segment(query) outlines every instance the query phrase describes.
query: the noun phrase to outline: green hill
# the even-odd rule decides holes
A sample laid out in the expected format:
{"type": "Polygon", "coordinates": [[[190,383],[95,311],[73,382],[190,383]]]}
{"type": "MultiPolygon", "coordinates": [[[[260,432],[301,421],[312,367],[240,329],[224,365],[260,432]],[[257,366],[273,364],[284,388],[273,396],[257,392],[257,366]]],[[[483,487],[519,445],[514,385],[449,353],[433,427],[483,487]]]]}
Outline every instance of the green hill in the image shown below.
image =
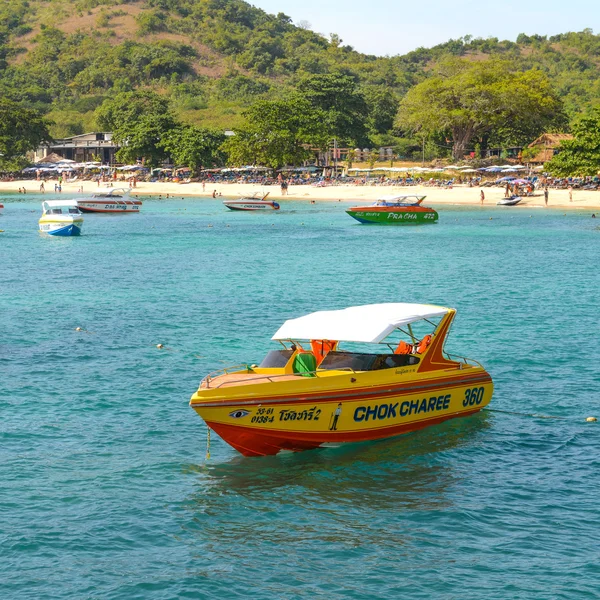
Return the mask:
{"type": "Polygon", "coordinates": [[[549,37],[520,35],[516,42],[466,37],[428,49],[420,48],[403,56],[379,57],[359,53],[332,34],[330,39],[293,24],[285,14],[271,15],[240,0],[75,0],[5,0],[0,6],[0,95],[43,111],[54,123],[51,132],[56,137],[78,134],[96,127],[95,109],[116,92],[148,87],[171,98],[173,108],[181,120],[203,126],[232,127],[239,123],[241,112],[259,98],[276,98],[308,74],[339,72],[354,76],[369,105],[369,127],[373,137],[384,136],[392,128],[397,102],[415,85],[425,79],[433,66],[448,56],[463,57],[477,62],[498,56],[510,61],[520,70],[539,69],[547,74],[563,101],[570,119],[600,104],[600,37],[589,30],[549,37]]]}

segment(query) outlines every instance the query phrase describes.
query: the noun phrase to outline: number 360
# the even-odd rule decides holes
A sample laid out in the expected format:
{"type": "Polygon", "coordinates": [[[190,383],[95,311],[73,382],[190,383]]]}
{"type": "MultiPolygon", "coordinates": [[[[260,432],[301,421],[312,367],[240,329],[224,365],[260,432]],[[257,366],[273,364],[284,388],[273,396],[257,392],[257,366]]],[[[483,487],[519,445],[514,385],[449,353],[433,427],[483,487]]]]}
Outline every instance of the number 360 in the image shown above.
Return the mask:
{"type": "Polygon", "coordinates": [[[484,387],[478,388],[471,388],[465,390],[465,397],[463,400],[463,406],[469,406],[478,405],[482,402],[484,395],[484,387]]]}

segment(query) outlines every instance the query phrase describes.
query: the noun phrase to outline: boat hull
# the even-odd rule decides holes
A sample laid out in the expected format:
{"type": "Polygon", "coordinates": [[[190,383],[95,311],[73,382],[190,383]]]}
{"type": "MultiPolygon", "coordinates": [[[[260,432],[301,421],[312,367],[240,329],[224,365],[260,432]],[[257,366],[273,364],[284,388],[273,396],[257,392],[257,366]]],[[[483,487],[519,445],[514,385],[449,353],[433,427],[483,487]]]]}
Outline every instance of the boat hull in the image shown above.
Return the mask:
{"type": "Polygon", "coordinates": [[[438,219],[438,213],[432,208],[418,206],[408,207],[365,206],[367,207],[354,207],[345,212],[361,223],[366,224],[401,225],[413,225],[437,223],[438,219]]]}
{"type": "Polygon", "coordinates": [[[331,444],[335,445],[380,440],[394,437],[436,425],[448,420],[460,417],[465,417],[482,410],[478,408],[461,414],[445,415],[417,422],[413,422],[384,428],[380,430],[367,433],[341,436],[340,435],[314,434],[307,432],[290,432],[280,433],[265,429],[244,429],[219,423],[207,422],[207,425],[231,446],[246,457],[257,457],[277,454],[282,451],[288,451],[297,452],[314,449],[331,444]]]}
{"type": "Polygon", "coordinates": [[[113,202],[108,202],[77,201],[77,205],[80,211],[86,213],[139,213],[142,203],[141,201],[126,200],[126,201],[113,202]]]}
{"type": "Polygon", "coordinates": [[[479,411],[491,401],[494,385],[488,373],[482,368],[470,368],[439,376],[417,377],[409,381],[392,373],[386,377],[387,381],[374,386],[372,373],[305,378],[296,385],[290,381],[280,383],[245,386],[246,395],[239,396],[235,387],[223,389],[231,396],[222,395],[220,399],[209,400],[209,395],[201,389],[192,398],[191,405],[210,427],[235,449],[246,456],[262,456],[276,454],[282,450],[298,451],[316,448],[324,444],[361,442],[392,437],[438,424],[447,420],[471,415],[479,411]]]}
{"type": "Polygon", "coordinates": [[[277,202],[263,201],[223,201],[224,205],[231,210],[244,211],[254,211],[275,210],[279,210],[280,206],[277,202]]]}
{"type": "Polygon", "coordinates": [[[77,236],[81,235],[83,219],[76,219],[71,222],[47,220],[42,218],[39,222],[39,228],[41,232],[52,236],[61,237],[77,236]]]}

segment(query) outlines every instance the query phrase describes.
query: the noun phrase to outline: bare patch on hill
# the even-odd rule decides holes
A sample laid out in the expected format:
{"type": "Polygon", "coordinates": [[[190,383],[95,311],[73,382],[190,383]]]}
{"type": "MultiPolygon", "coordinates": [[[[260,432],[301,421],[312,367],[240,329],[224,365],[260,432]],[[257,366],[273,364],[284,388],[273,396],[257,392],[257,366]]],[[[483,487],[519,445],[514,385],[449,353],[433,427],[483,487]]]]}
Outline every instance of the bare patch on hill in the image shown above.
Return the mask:
{"type": "MultiPolygon", "coordinates": [[[[27,58],[27,54],[36,47],[35,37],[40,33],[42,23],[60,30],[69,35],[79,32],[90,34],[97,32],[105,34],[111,32],[112,34],[102,36],[102,41],[115,45],[131,40],[149,43],[160,41],[167,41],[192,46],[198,55],[191,62],[192,69],[197,75],[213,78],[223,77],[227,72],[226,58],[206,45],[183,34],[164,32],[159,32],[139,37],[137,31],[136,17],[145,10],[139,3],[131,3],[112,6],[100,6],[89,10],[77,11],[71,3],[46,2],[40,3],[36,22],[32,24],[33,30],[18,39],[17,44],[25,50],[11,61],[16,64],[23,63],[27,58]],[[107,26],[99,26],[99,21],[104,13],[108,16],[107,26]]],[[[238,72],[248,74],[246,70],[236,66],[238,72]]]]}

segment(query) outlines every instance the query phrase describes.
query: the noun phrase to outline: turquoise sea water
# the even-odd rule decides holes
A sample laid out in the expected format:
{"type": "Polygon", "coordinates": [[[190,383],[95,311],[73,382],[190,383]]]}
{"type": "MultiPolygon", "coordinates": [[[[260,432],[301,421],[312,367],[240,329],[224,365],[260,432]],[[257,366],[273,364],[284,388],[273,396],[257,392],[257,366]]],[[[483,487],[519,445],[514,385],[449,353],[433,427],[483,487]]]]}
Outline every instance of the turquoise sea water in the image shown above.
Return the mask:
{"type": "Polygon", "coordinates": [[[344,214],[345,203],[286,202],[279,214],[228,213],[217,200],[147,200],[140,215],[86,215],[81,238],[49,238],[38,233],[39,197],[3,196],[0,241],[0,599],[132,598],[386,598],[598,598],[600,553],[599,423],[585,423],[587,415],[600,416],[599,230],[590,213],[500,208],[440,208],[440,224],[415,228],[362,227],[344,214]],[[546,419],[489,411],[390,441],[246,460],[213,434],[210,460],[205,462],[206,428],[187,403],[203,374],[231,363],[257,362],[271,346],[269,338],[284,320],[315,310],[392,301],[440,303],[459,309],[446,349],[481,360],[497,385],[491,409],[561,417],[546,419]]]}

